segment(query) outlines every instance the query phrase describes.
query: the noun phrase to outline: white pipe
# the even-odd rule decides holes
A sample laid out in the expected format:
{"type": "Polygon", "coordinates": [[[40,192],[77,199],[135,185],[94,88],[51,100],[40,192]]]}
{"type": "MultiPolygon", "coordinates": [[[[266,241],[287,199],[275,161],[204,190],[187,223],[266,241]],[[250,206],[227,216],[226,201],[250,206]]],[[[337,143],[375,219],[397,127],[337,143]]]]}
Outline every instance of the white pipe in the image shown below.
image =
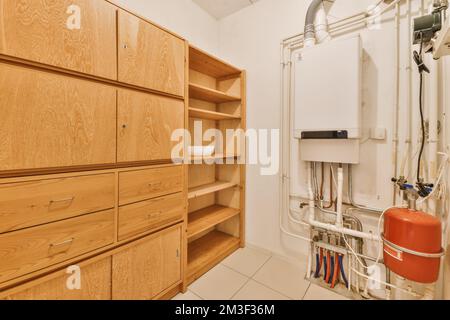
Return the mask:
{"type": "MultiPolygon", "coordinates": [[[[395,44],[394,48],[395,66],[395,80],[394,78],[395,92],[394,108],[393,117],[393,126],[392,149],[392,162],[393,166],[392,171],[392,177],[398,178],[398,157],[399,135],[399,123],[400,101],[400,72],[399,68],[400,64],[400,22],[399,18],[400,12],[399,4],[398,1],[395,5],[396,12],[395,19],[395,44]]],[[[392,199],[392,204],[394,207],[397,203],[396,185],[394,184],[393,188],[392,199]]]]}
{"type": "Polygon", "coordinates": [[[342,212],[343,196],[344,173],[342,167],[338,167],[338,178],[337,199],[337,211],[336,226],[340,228],[344,227],[343,226],[343,216],[342,212]]]}
{"type": "Polygon", "coordinates": [[[331,40],[331,37],[328,31],[328,21],[326,12],[323,3],[322,4],[319,8],[316,14],[315,27],[316,37],[317,43],[321,43],[326,42],[331,40]]]}
{"type": "MultiPolygon", "coordinates": [[[[439,98],[439,62],[433,59],[430,59],[430,73],[429,77],[430,81],[430,91],[428,95],[429,105],[428,107],[429,111],[429,132],[428,159],[429,163],[428,170],[428,178],[430,182],[436,181],[437,177],[438,145],[439,141],[438,134],[438,120],[439,98]]],[[[433,215],[437,215],[437,204],[435,198],[429,198],[428,203],[429,213],[433,215]]]]}
{"type": "Polygon", "coordinates": [[[323,223],[315,220],[315,206],[314,195],[312,185],[312,171],[311,166],[308,166],[308,182],[309,204],[309,219],[308,221],[311,226],[342,234],[351,236],[370,240],[375,241],[380,241],[380,237],[376,235],[369,233],[362,232],[346,228],[331,224],[323,223]]]}

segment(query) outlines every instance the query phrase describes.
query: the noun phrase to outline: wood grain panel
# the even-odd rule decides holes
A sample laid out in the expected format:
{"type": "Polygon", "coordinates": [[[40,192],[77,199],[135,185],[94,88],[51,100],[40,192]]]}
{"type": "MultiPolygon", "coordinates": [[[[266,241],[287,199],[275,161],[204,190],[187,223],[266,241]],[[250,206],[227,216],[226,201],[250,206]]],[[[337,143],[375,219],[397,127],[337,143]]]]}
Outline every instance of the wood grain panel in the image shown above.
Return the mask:
{"type": "Polygon", "coordinates": [[[184,105],[183,101],[151,94],[147,94],[128,90],[119,90],[118,101],[118,162],[126,162],[152,160],[171,160],[173,147],[177,145],[179,141],[171,141],[172,134],[175,130],[184,128],[184,105]]]}
{"type": "Polygon", "coordinates": [[[68,218],[88,213],[109,209],[115,207],[115,183],[114,174],[102,174],[98,175],[75,177],[64,177],[56,179],[32,180],[25,180],[22,182],[6,184],[0,184],[0,233],[51,222],[68,218]]]}
{"type": "Polygon", "coordinates": [[[33,0],[1,0],[0,5],[0,53],[45,64],[115,80],[117,76],[116,37],[116,8],[105,1],[99,0],[69,0],[55,1],[33,0]],[[79,9],[80,26],[71,27],[72,17],[78,14],[79,9]]]}
{"type": "Polygon", "coordinates": [[[185,45],[184,41],[157,27],[122,10],[119,10],[119,46],[118,50],[119,68],[119,81],[184,97],[185,92],[184,85],[185,74],[185,45]]]}
{"type": "Polygon", "coordinates": [[[114,210],[110,210],[45,225],[5,234],[0,236],[0,283],[66,260],[108,245],[113,243],[114,239],[114,210]]]}
{"type": "Polygon", "coordinates": [[[114,300],[150,300],[166,289],[175,284],[181,280],[181,227],[167,231],[164,231],[154,236],[149,237],[148,242],[145,242],[113,256],[113,291],[112,295],[114,300]]]}
{"type": "Polygon", "coordinates": [[[170,167],[124,172],[120,173],[119,178],[119,204],[123,205],[153,198],[183,191],[183,166],[173,166],[175,167],[170,167]]]}
{"type": "Polygon", "coordinates": [[[0,170],[10,170],[76,166],[115,163],[116,111],[116,90],[111,87],[77,79],[6,64],[0,64],[0,113],[2,117],[2,124],[0,128],[0,170]]]}
{"type": "Polygon", "coordinates": [[[136,203],[119,208],[119,241],[139,234],[183,219],[186,208],[183,192],[176,194],[136,203]]]}
{"type": "Polygon", "coordinates": [[[59,276],[51,280],[44,282],[22,292],[7,297],[6,300],[110,300],[112,295],[111,292],[111,276],[112,257],[107,258],[81,268],[81,288],[76,290],[69,290],[67,287],[67,282],[70,275],[59,276]]]}

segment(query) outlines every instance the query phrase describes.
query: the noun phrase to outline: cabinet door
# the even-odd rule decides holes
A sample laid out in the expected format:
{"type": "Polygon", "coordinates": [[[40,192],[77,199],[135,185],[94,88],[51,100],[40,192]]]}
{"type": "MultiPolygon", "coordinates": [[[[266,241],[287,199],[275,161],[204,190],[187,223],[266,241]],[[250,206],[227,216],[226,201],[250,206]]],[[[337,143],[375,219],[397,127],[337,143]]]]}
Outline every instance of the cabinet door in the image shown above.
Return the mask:
{"type": "Polygon", "coordinates": [[[116,11],[115,7],[103,0],[62,0],[57,1],[15,0],[0,0],[0,53],[32,61],[111,79],[116,79],[117,75],[116,38],[116,11]]]}
{"type": "Polygon", "coordinates": [[[116,89],[108,86],[64,76],[20,67],[6,64],[0,64],[0,114],[2,118],[2,124],[0,128],[0,170],[13,170],[115,163],[116,127],[116,89]]]}
{"type": "Polygon", "coordinates": [[[180,100],[128,90],[119,90],[118,97],[118,150],[117,154],[118,162],[148,161],[159,160],[170,160],[173,147],[177,145],[179,141],[171,141],[172,134],[175,129],[184,129],[184,103],[180,100]]]}
{"type": "Polygon", "coordinates": [[[126,12],[119,10],[119,46],[118,50],[119,68],[118,73],[119,77],[119,81],[180,96],[184,96],[185,62],[185,45],[184,41],[157,27],[126,12]]]}
{"type": "Polygon", "coordinates": [[[7,300],[111,300],[111,256],[105,259],[80,268],[80,278],[81,288],[72,290],[68,288],[67,283],[70,282],[72,274],[57,275],[52,279],[20,292],[7,297],[7,300]]]}
{"type": "Polygon", "coordinates": [[[181,280],[181,262],[180,258],[181,246],[181,227],[176,228],[163,231],[156,235],[149,237],[147,241],[142,242],[131,248],[113,256],[113,263],[112,267],[113,273],[112,279],[113,283],[113,287],[112,296],[114,300],[150,300],[168,288],[181,280]]]}

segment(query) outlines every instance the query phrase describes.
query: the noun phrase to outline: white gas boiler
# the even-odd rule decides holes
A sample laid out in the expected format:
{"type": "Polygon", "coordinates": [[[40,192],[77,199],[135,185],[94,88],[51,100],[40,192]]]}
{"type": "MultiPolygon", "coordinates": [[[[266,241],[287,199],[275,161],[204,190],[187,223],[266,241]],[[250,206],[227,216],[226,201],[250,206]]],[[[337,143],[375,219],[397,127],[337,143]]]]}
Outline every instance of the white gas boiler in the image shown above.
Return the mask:
{"type": "Polygon", "coordinates": [[[295,62],[295,108],[294,135],[300,142],[301,160],[308,161],[359,164],[359,149],[361,134],[362,48],[360,35],[347,38],[335,40],[311,47],[302,49],[299,53],[295,62]]]}

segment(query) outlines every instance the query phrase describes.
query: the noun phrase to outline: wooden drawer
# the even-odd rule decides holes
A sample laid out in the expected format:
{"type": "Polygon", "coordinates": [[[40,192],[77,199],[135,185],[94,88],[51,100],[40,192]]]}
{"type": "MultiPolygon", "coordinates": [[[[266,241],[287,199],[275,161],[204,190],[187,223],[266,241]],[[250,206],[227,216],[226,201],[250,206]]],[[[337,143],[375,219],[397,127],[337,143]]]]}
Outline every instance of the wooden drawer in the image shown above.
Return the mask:
{"type": "Polygon", "coordinates": [[[0,63],[0,113],[2,117],[2,124],[0,128],[0,170],[13,170],[116,163],[116,88],[92,82],[41,71],[0,63]]]}
{"type": "Polygon", "coordinates": [[[173,132],[178,129],[184,129],[184,102],[180,100],[128,90],[119,90],[118,95],[118,145],[117,156],[118,162],[152,161],[171,160],[172,156],[172,149],[180,143],[177,141],[171,141],[173,132]]]}
{"type": "Polygon", "coordinates": [[[16,0],[0,0],[0,53],[7,55],[45,64],[115,80],[117,76],[117,63],[116,50],[117,46],[116,33],[116,11],[115,7],[103,0],[60,0],[56,1],[16,0]]]}
{"type": "Polygon", "coordinates": [[[66,260],[108,245],[113,243],[114,239],[114,210],[109,210],[36,227],[1,235],[0,236],[0,283],[66,260]]]}
{"type": "Polygon", "coordinates": [[[81,288],[72,290],[67,287],[67,283],[69,276],[65,271],[60,271],[51,275],[49,280],[37,279],[38,284],[32,286],[25,284],[27,288],[11,295],[7,296],[5,300],[111,300],[112,295],[111,291],[112,287],[111,285],[112,277],[111,271],[112,263],[112,258],[108,257],[100,261],[92,262],[80,267],[81,279],[81,288]]]}
{"type": "Polygon", "coordinates": [[[55,179],[37,180],[25,181],[16,183],[0,184],[0,233],[6,232],[65,219],[88,213],[114,208],[115,203],[115,175],[112,173],[98,175],[74,177],[63,177],[55,179]]]}
{"type": "Polygon", "coordinates": [[[144,170],[132,171],[120,173],[119,178],[119,204],[123,205],[171,194],[183,191],[183,166],[175,166],[173,167],[157,168],[144,170]]]}
{"type": "Polygon", "coordinates": [[[143,239],[130,248],[113,256],[112,277],[113,284],[112,293],[113,300],[147,300],[155,298],[160,293],[181,281],[181,248],[182,230],[180,226],[167,229],[143,239]]]}
{"type": "Polygon", "coordinates": [[[119,10],[118,27],[118,33],[119,39],[118,54],[119,64],[118,75],[119,81],[179,96],[184,96],[185,86],[185,42],[169,33],[141,19],[122,10],[119,10]]]}
{"type": "Polygon", "coordinates": [[[135,204],[124,206],[119,209],[119,241],[139,234],[183,219],[186,209],[186,205],[183,193],[176,194],[150,200],[141,202],[135,204]]]}

